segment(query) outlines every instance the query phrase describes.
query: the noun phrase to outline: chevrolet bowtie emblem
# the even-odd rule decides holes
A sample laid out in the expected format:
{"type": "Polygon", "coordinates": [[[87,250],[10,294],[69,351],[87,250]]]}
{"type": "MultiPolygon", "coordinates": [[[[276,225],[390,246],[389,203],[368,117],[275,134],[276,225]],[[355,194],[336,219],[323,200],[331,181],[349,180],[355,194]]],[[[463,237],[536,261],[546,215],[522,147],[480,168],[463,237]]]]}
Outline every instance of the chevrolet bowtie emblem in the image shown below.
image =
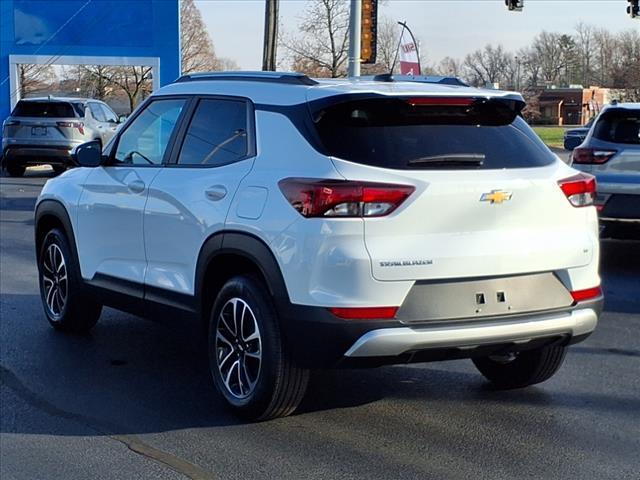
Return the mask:
{"type": "Polygon", "coordinates": [[[511,199],[513,194],[511,192],[507,192],[499,190],[492,190],[491,192],[482,194],[480,201],[484,201],[489,202],[492,204],[500,204],[511,199]]]}

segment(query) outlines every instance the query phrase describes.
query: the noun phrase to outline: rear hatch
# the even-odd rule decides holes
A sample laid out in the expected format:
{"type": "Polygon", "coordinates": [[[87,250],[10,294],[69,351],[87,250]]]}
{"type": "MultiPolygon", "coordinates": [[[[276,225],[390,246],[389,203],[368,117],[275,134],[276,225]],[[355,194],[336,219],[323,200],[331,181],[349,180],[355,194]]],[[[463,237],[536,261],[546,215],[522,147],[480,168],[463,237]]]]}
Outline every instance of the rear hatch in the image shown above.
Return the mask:
{"type": "Polygon", "coordinates": [[[348,180],[392,183],[412,186],[415,190],[398,208],[387,216],[364,218],[365,244],[371,258],[373,276],[379,280],[410,280],[499,276],[561,270],[590,264],[593,257],[593,233],[588,226],[587,209],[572,207],[557,181],[576,174],[552,154],[518,114],[524,104],[514,99],[458,98],[371,98],[355,99],[351,97],[315,112],[314,117],[321,142],[332,157],[337,170],[348,180]]]}
{"type": "Polygon", "coordinates": [[[82,140],[85,132],[83,120],[84,114],[82,103],[52,100],[23,100],[18,103],[11,115],[4,124],[3,137],[14,140],[15,144],[34,145],[63,145],[75,140],[82,140]]]}

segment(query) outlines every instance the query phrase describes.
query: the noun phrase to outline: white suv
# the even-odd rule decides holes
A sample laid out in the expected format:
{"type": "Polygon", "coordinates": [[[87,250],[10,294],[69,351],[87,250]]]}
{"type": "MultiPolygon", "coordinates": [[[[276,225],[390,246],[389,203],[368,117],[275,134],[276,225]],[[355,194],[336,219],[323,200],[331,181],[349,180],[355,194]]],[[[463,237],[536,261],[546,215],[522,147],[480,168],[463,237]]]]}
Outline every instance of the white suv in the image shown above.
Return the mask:
{"type": "Polygon", "coordinates": [[[602,302],[598,269],[598,230],[593,177],[571,169],[550,152],[519,115],[524,103],[519,94],[432,83],[419,78],[408,81],[368,79],[315,81],[301,74],[245,73],[188,75],[155,93],[133,114],[101,153],[96,142],[78,148],[75,160],[81,166],[47,182],[37,203],[35,231],[42,300],[48,321],[59,330],[86,331],[96,323],[103,304],[151,317],[166,312],[176,318],[195,317],[204,323],[214,384],[237,414],[255,420],[291,414],[303,397],[311,368],[364,366],[470,357],[483,375],[501,388],[522,387],[549,379],[561,365],[568,345],[584,339],[595,329],[602,302]]]}

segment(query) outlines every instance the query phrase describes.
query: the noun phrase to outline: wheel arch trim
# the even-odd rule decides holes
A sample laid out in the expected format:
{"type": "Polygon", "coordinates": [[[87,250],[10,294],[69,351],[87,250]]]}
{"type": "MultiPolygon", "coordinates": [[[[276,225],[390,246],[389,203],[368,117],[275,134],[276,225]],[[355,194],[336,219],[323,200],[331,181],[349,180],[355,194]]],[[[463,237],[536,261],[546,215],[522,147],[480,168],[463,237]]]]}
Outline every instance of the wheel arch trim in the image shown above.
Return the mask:
{"type": "Polygon", "coordinates": [[[68,211],[60,201],[51,199],[46,199],[39,202],[36,207],[35,214],[34,241],[35,239],[36,258],[39,262],[40,248],[38,234],[40,222],[44,216],[53,216],[61,223],[68,240],[73,256],[77,261],[78,255],[76,241],[72,223],[68,211]]]}
{"type": "Polygon", "coordinates": [[[266,282],[266,286],[277,307],[290,302],[288,293],[282,272],[272,251],[264,241],[252,234],[244,232],[231,230],[225,230],[211,235],[203,244],[200,250],[196,266],[195,293],[199,305],[203,306],[205,292],[203,291],[207,272],[211,264],[218,258],[225,255],[237,255],[243,257],[256,265],[266,282]]]}

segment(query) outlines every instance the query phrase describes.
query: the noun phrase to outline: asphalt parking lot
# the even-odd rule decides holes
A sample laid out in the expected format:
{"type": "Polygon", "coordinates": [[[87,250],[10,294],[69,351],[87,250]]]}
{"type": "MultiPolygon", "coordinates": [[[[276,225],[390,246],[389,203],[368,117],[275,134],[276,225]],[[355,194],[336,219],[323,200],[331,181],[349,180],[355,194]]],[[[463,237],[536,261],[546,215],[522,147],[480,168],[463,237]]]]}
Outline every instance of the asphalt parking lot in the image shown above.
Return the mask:
{"type": "Polygon", "coordinates": [[[50,174],[31,171],[26,178],[0,178],[0,479],[97,479],[188,478],[195,479],[300,478],[487,479],[640,479],[640,242],[604,241],[601,267],[607,301],[598,329],[587,341],[572,348],[560,373],[544,384],[518,391],[501,392],[490,389],[469,361],[316,373],[300,411],[289,418],[258,424],[242,424],[226,412],[212,388],[194,327],[168,322],[155,323],[109,309],[89,336],[71,336],[52,331],[44,317],[38,294],[33,244],[33,208],[36,196],[50,174]]]}

